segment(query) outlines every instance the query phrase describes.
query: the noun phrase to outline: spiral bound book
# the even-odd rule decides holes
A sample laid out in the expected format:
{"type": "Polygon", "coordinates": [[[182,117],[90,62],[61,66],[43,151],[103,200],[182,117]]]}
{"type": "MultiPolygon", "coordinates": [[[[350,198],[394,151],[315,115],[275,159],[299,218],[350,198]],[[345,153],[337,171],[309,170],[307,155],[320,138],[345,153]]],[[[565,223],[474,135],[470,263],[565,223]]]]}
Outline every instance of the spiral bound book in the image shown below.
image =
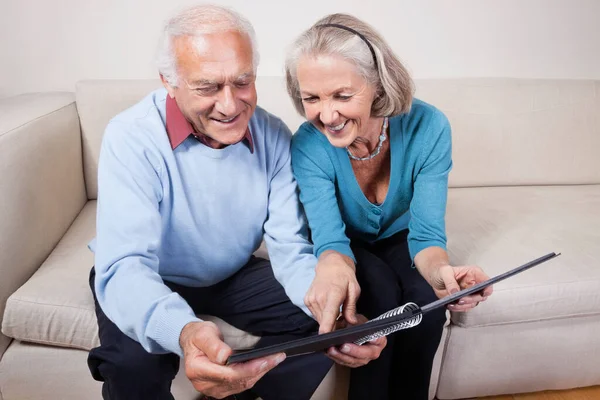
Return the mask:
{"type": "Polygon", "coordinates": [[[260,348],[238,351],[228,358],[227,364],[237,363],[282,352],[288,357],[311,353],[325,350],[333,346],[337,346],[347,343],[354,343],[360,345],[403,329],[408,329],[419,324],[428,313],[434,310],[451,304],[466,296],[479,292],[491,285],[557,257],[560,253],[550,253],[537,259],[475,285],[421,307],[413,303],[409,303],[387,312],[382,315],[363,324],[350,327],[319,335],[316,334],[308,337],[260,348]]]}

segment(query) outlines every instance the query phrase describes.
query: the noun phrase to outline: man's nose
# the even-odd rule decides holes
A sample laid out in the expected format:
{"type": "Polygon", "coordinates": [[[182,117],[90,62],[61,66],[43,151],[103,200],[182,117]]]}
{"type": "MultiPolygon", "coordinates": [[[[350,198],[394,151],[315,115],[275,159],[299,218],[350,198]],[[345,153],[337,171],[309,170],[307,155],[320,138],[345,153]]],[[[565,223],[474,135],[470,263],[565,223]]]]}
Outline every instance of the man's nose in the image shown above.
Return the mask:
{"type": "Polygon", "coordinates": [[[217,111],[225,116],[234,116],[237,110],[234,90],[229,86],[225,85],[221,91],[215,105],[216,112],[217,111]]]}

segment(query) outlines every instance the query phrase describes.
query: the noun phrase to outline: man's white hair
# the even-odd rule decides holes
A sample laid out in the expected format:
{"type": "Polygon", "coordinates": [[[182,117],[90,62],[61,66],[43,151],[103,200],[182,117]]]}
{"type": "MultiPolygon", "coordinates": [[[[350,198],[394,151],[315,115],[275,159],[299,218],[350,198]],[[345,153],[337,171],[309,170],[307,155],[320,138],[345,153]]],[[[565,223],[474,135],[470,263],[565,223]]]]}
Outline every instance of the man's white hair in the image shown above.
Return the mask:
{"type": "Polygon", "coordinates": [[[158,48],[156,61],[159,73],[163,76],[170,86],[178,87],[177,63],[173,48],[173,39],[179,36],[199,37],[203,35],[231,31],[236,31],[248,36],[252,45],[254,73],[256,71],[259,61],[259,56],[255,32],[250,22],[240,14],[225,7],[213,5],[198,5],[184,9],[167,21],[164,27],[158,48]]]}

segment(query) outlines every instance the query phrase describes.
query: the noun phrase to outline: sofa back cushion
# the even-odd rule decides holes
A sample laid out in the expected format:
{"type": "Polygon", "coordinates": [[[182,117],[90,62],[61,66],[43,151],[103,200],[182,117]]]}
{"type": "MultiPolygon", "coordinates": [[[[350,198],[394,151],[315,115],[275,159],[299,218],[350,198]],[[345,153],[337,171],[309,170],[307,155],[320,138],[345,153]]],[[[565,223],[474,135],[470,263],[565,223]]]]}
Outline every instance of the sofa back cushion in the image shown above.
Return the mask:
{"type": "MultiPolygon", "coordinates": [[[[600,81],[582,80],[530,80],[497,78],[499,79],[467,79],[417,80],[416,96],[440,108],[449,118],[453,128],[453,150],[454,168],[450,178],[450,186],[457,187],[519,185],[583,184],[600,182],[600,81]]],[[[97,163],[103,131],[110,118],[134,104],[152,90],[161,87],[160,80],[98,80],[78,82],[76,93],[77,105],[81,121],[86,183],[89,200],[97,197],[97,163]]],[[[284,119],[293,132],[304,119],[295,113],[282,77],[258,77],[257,86],[260,106],[284,119]]]]}
{"type": "Polygon", "coordinates": [[[544,185],[579,184],[600,183],[600,81],[582,80],[531,80],[503,79],[490,79],[430,80],[417,82],[417,96],[435,105],[447,115],[452,125],[454,169],[450,176],[450,185],[454,187],[544,185]]]}
{"type": "MultiPolygon", "coordinates": [[[[0,100],[0,322],[2,322],[7,298],[29,279],[50,253],[76,217],[86,201],[81,161],[80,131],[73,93],[57,93],[25,94],[0,100]]],[[[0,334],[0,360],[10,340],[7,336],[0,334]]]]}
{"type": "Polygon", "coordinates": [[[99,154],[104,131],[110,119],[136,103],[151,91],[160,87],[160,80],[89,80],[78,82],[76,86],[76,102],[81,126],[84,173],[88,198],[92,200],[97,198],[97,177],[99,154]]]}

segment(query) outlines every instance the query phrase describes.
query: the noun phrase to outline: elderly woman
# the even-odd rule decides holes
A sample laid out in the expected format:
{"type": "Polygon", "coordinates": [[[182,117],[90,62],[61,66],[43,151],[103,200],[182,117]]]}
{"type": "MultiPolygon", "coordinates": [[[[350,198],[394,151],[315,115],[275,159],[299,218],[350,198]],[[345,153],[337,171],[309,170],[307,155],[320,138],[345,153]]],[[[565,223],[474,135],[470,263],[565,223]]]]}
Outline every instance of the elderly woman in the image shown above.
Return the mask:
{"type": "MultiPolygon", "coordinates": [[[[305,301],[319,322],[321,333],[332,330],[341,317],[349,324],[359,323],[408,302],[423,305],[486,279],[486,275],[478,266],[451,266],[446,252],[445,215],[448,185],[448,174],[452,167],[450,126],[444,114],[431,105],[413,98],[413,85],[408,73],[388,45],[372,27],[352,16],[334,13],[320,20],[298,38],[290,50],[286,62],[287,89],[298,112],[307,119],[294,136],[292,144],[292,163],[318,258],[317,273],[305,301]]],[[[351,377],[350,398],[426,399],[434,356],[438,347],[446,317],[443,310],[436,314],[427,315],[419,326],[393,334],[386,339],[364,346],[348,345],[329,349],[328,355],[340,364],[354,367],[351,377]]],[[[459,303],[448,306],[451,311],[467,311],[483,301],[493,292],[489,287],[482,293],[464,298],[459,303]]]]}

